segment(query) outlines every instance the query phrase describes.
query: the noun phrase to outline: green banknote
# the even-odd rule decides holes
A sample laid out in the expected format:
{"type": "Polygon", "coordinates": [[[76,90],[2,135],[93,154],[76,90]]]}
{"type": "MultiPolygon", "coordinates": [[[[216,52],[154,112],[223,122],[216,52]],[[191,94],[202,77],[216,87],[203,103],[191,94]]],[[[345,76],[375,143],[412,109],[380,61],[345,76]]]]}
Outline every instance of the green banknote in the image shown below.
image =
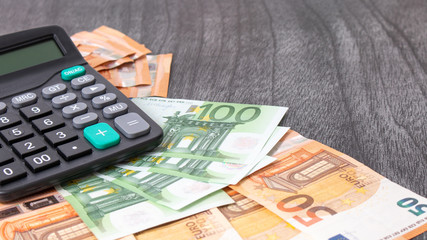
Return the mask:
{"type": "MultiPolygon", "coordinates": [[[[173,209],[178,210],[209,194],[223,188],[228,184],[219,184],[203,182],[177,176],[149,172],[150,167],[156,164],[154,161],[146,161],[145,158],[134,158],[129,163],[120,164],[115,167],[108,168],[100,172],[99,176],[125,188],[137,193],[146,198],[159,204],[161,204],[173,209]]],[[[230,169],[225,168],[224,171],[232,172],[233,170],[235,175],[239,175],[242,171],[247,175],[251,170],[254,171],[259,169],[275,160],[275,158],[265,156],[284,135],[289,128],[281,127],[278,126],[262,150],[259,154],[260,161],[257,164],[257,168],[252,169],[252,165],[239,168],[236,166],[230,169]]],[[[232,164],[222,164],[228,166],[232,164]]]]}
{"type": "Polygon", "coordinates": [[[176,159],[214,161],[224,163],[248,164],[255,160],[263,147],[286,112],[288,108],[260,105],[238,104],[176,99],[154,98],[135,98],[131,100],[144,111],[163,128],[164,134],[163,140],[159,147],[154,150],[166,162],[176,159]]]}
{"type": "Polygon", "coordinates": [[[178,211],[173,210],[149,201],[145,198],[129,190],[95,175],[92,175],[85,178],[75,180],[61,186],[56,186],[57,189],[73,207],[77,213],[98,239],[115,239],[168,222],[175,220],[215,207],[232,203],[233,201],[226,193],[220,190],[209,195],[178,211]]]}

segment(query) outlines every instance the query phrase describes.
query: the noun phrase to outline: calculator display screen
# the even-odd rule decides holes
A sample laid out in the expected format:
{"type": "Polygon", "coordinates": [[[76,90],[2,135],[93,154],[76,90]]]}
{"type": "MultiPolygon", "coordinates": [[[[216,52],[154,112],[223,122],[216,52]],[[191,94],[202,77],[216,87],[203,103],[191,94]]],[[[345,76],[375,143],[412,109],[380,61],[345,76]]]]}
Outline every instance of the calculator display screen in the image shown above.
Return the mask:
{"type": "Polygon", "coordinates": [[[53,60],[58,59],[64,56],[62,52],[56,43],[54,39],[49,39],[29,45],[3,53],[0,53],[0,75],[2,75],[20,70],[43,63],[53,60]]]}

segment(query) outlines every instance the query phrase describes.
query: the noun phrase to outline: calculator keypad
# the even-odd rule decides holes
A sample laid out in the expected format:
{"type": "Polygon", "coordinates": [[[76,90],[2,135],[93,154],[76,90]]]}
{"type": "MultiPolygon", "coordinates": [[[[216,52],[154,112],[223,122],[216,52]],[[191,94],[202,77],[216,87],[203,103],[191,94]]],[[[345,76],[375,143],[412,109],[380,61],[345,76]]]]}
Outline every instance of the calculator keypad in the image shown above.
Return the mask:
{"type": "MultiPolygon", "coordinates": [[[[37,92],[37,89],[14,97],[10,100],[14,109],[9,110],[5,102],[0,102],[0,136],[7,145],[0,144],[0,186],[25,178],[32,174],[39,175],[46,171],[65,164],[72,164],[78,159],[91,154],[95,151],[99,154],[97,149],[107,149],[122,144],[123,138],[132,139],[150,133],[150,125],[138,114],[134,112],[128,113],[130,108],[124,99],[118,101],[121,97],[112,92],[108,92],[106,85],[97,82],[93,74],[86,74],[79,68],[70,68],[63,71],[63,75],[69,75],[76,71],[80,72],[78,76],[72,79],[68,78],[59,83],[47,85],[37,92]],[[38,92],[42,97],[37,96],[38,92]]],[[[92,156],[99,159],[98,155],[92,156]]]]}

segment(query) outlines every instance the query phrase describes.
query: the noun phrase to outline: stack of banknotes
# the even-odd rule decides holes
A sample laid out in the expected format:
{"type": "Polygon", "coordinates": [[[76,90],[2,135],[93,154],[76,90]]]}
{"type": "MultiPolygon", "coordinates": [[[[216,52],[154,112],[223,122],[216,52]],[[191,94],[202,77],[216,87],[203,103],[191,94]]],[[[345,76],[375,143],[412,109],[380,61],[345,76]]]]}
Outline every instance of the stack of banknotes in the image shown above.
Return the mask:
{"type": "MultiPolygon", "coordinates": [[[[136,97],[131,100],[163,128],[164,136],[162,143],[154,150],[88,176],[74,180],[50,190],[17,202],[0,205],[0,239],[157,239],[184,240],[195,239],[253,239],[259,240],[296,239],[364,239],[408,239],[427,231],[427,199],[390,181],[354,159],[334,149],[304,137],[288,128],[278,126],[288,108],[283,107],[150,97],[142,98],[136,97]]],[[[107,68],[112,61],[95,66],[90,60],[92,53],[85,56],[87,61],[99,71],[118,71],[123,64],[116,63],[117,67],[107,68]]],[[[131,39],[113,29],[101,27],[112,32],[129,43],[131,39]]],[[[154,69],[149,79],[156,79],[157,73],[154,69]]],[[[81,38],[77,44],[81,44],[87,40],[81,38]]],[[[126,82],[133,82],[130,76],[126,82]]]]}
{"type": "Polygon", "coordinates": [[[102,26],[90,32],[84,31],[74,34],[71,38],[87,62],[96,70],[128,97],[139,97],[154,96],[167,97],[170,71],[172,59],[172,54],[164,54],[152,55],[150,50],[141,44],[122,33],[106,26],[102,26]]]}

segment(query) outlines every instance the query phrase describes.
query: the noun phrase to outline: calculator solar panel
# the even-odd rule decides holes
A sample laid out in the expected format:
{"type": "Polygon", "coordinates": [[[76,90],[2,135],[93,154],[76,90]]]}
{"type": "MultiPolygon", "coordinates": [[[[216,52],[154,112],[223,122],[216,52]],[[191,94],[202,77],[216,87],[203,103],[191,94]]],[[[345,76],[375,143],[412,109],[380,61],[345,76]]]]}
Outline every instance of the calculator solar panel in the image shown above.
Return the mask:
{"type": "Polygon", "coordinates": [[[103,168],[154,148],[160,143],[163,133],[161,128],[131,101],[86,63],[64,30],[57,26],[49,26],[6,35],[0,37],[0,201],[10,201],[42,190],[57,184],[103,168]]]}

